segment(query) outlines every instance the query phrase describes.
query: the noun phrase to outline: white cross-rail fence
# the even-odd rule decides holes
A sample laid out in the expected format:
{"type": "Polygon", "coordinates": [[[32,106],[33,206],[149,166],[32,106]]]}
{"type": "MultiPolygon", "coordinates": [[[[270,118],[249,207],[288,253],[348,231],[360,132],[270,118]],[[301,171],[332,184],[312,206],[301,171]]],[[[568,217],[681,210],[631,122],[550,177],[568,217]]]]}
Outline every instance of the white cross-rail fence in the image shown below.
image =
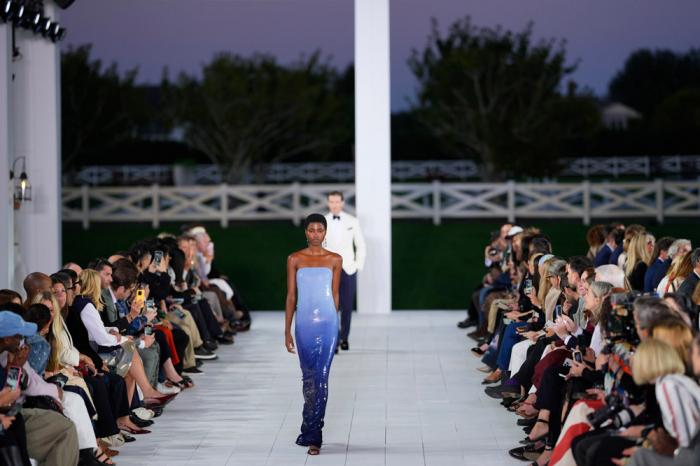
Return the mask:
{"type": "MultiPolygon", "coordinates": [[[[222,171],[215,165],[180,166],[176,165],[101,165],[83,167],[76,172],[64,175],[64,185],[130,185],[167,184],[181,185],[220,184],[223,179],[222,171]]],[[[617,178],[625,176],[644,177],[667,175],[700,174],[700,156],[696,155],[593,157],[565,158],[560,161],[562,169],[559,175],[573,177],[608,177],[617,178]]],[[[260,181],[267,183],[290,183],[295,181],[307,183],[330,182],[352,182],[354,178],[354,162],[304,162],[300,163],[279,163],[263,165],[260,171],[260,181]]],[[[391,167],[392,180],[399,182],[439,179],[446,181],[465,181],[478,179],[481,173],[479,165],[473,160],[417,160],[413,161],[393,161],[391,167]]],[[[253,175],[249,172],[243,179],[253,183],[253,175]]]]}
{"type": "MultiPolygon", "coordinates": [[[[676,182],[663,181],[594,183],[585,180],[577,183],[517,183],[512,181],[501,183],[396,183],[392,185],[392,217],[396,219],[431,219],[436,226],[444,219],[502,219],[512,221],[519,219],[577,219],[588,225],[594,219],[650,218],[662,223],[667,218],[700,218],[700,181],[676,182]]],[[[62,220],[80,222],[87,229],[91,222],[150,222],[155,229],[162,222],[217,221],[224,227],[235,221],[290,220],[297,225],[308,213],[325,211],[327,192],[340,189],[345,194],[348,210],[354,212],[354,184],[305,184],[293,183],[286,185],[228,185],[175,187],[154,185],[147,187],[63,187],[62,220]]]]}

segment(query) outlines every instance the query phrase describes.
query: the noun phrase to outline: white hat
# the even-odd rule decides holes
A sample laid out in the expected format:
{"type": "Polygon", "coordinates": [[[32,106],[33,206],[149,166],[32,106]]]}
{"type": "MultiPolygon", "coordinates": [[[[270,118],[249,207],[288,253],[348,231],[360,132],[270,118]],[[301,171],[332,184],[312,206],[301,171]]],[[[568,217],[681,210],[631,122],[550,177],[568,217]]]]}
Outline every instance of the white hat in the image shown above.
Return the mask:
{"type": "Polygon", "coordinates": [[[524,231],[522,227],[515,225],[517,226],[512,226],[509,230],[506,236],[507,237],[512,237],[524,231]]]}

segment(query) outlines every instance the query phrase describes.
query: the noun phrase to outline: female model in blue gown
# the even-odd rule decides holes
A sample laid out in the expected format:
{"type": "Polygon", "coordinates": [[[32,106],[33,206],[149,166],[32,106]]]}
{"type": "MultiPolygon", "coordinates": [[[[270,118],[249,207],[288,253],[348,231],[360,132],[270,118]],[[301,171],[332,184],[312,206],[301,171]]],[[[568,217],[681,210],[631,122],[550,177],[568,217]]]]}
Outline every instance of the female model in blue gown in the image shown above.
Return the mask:
{"type": "Polygon", "coordinates": [[[322,430],[328,393],[328,377],[338,337],[338,324],[337,311],[339,299],[339,287],[342,265],[342,256],[325,250],[322,246],[327,226],[325,216],[318,214],[310,214],[304,222],[308,247],[291,254],[287,261],[287,286],[285,330],[285,346],[290,353],[295,353],[295,344],[291,332],[291,324],[296,310],[295,330],[296,346],[302,372],[304,404],[301,432],[296,441],[297,445],[308,446],[308,455],[319,455],[322,442],[322,430]]]}

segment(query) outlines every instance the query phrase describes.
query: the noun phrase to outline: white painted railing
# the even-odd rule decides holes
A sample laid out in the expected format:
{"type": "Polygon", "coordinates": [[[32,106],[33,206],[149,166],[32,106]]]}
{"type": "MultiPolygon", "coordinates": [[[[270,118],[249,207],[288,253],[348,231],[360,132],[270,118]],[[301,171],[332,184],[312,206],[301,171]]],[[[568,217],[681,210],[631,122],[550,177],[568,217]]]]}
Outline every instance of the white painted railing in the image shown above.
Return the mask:
{"type": "MultiPolygon", "coordinates": [[[[118,166],[91,166],[83,168],[73,177],[64,180],[65,184],[75,186],[85,184],[96,186],[100,185],[170,184],[180,185],[219,184],[223,179],[220,169],[214,165],[176,166],[163,165],[122,165],[118,166]]],[[[683,173],[700,174],[700,155],[676,155],[655,157],[644,156],[610,157],[601,158],[587,157],[562,159],[561,175],[582,177],[605,176],[616,178],[623,176],[647,177],[661,175],[677,175],[683,173]]],[[[262,170],[263,181],[268,183],[317,182],[352,182],[354,178],[354,164],[350,162],[309,162],[305,163],[281,163],[265,165],[262,170]]],[[[473,160],[428,160],[424,161],[393,161],[392,166],[392,180],[399,181],[440,179],[445,181],[478,179],[480,167],[473,160]]],[[[244,177],[249,182],[253,182],[253,176],[249,174],[244,177]]]]}
{"type": "MultiPolygon", "coordinates": [[[[660,222],[669,217],[700,218],[700,182],[668,182],[657,180],[649,182],[592,183],[588,181],[573,183],[444,183],[437,181],[430,183],[396,183],[392,185],[392,217],[400,219],[431,219],[437,225],[444,219],[497,218],[512,221],[519,219],[579,219],[587,225],[592,219],[653,218],[660,222]]],[[[285,185],[230,185],[178,187],[153,185],[149,187],[64,187],[63,192],[63,221],[80,221],[86,229],[93,222],[150,222],[156,228],[161,222],[218,221],[225,228],[231,221],[272,220],[290,220],[297,224],[309,213],[325,210],[327,192],[337,189],[344,191],[349,211],[353,212],[354,190],[353,184],[294,184],[285,185]]]]}

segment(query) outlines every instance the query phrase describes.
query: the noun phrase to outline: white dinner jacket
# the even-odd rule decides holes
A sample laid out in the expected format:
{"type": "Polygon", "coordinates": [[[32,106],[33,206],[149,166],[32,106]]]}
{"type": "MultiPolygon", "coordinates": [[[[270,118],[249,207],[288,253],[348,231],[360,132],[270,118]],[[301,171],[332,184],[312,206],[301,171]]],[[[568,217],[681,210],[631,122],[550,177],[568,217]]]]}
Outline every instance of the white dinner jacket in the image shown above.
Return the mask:
{"type": "Polygon", "coordinates": [[[363,269],[366,255],[366,248],[364,239],[357,218],[343,211],[339,214],[340,219],[333,219],[333,215],[329,213],[325,215],[327,222],[327,232],[324,244],[325,248],[342,256],[342,268],[346,273],[351,275],[363,269]]]}

